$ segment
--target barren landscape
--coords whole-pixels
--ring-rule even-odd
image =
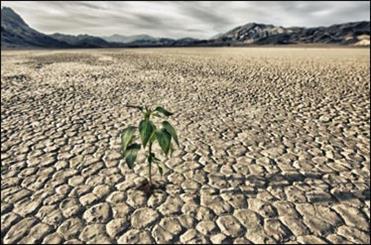
[[[4,51],[1,56],[1,242],[6,244],[21,243],[286,243],[370,243],[370,57],[368,48],[190,48]],[[137,188],[147,178],[147,166],[144,159],[131,171],[120,157],[120,133],[128,124],[137,124],[140,114],[124,104],[145,105],[161,105],[175,113],[170,120],[178,132],[180,144],[170,159],[165,161],[167,168],[162,176],[153,167],[154,179],[162,185],[149,197]]]

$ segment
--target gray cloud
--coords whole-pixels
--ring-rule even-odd
[[[203,3],[205,4],[200,3],[194,4],[194,2],[181,2],[183,3],[178,3],[179,5],[179,13],[183,14],[183,16],[187,16],[197,21],[205,23],[212,26],[214,30],[220,27],[227,26],[233,24],[233,23],[228,15],[229,14],[222,14],[221,11],[220,5],[211,6],[208,4]],[[222,4],[223,6],[226,4]]]
[[[370,5],[369,1],[360,2],[356,1],[347,1],[335,2],[325,1],[321,2],[287,1],[268,2],[240,1],[211,2],[207,1],[197,2],[141,2],[119,1],[115,2],[97,1],[41,1],[25,2],[1,1],[1,5],[11,7],[22,16],[29,25],[42,32],[49,33],[59,32],[70,34],[80,34],[85,33],[95,35],[110,35],[115,33],[124,35],[147,34],[155,36],[180,38],[182,37],[208,38],[218,33],[224,32],[237,26],[251,22],[255,22],[285,26],[323,26],[352,21],[369,20],[370,12]]]

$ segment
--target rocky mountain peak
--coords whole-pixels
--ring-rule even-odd
[[[6,28],[14,27],[16,26],[20,26],[29,27],[26,23],[21,17],[21,16],[17,14],[14,10],[8,7],[2,7],[1,12],[1,26],[3,26]]]

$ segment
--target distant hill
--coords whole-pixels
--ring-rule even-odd
[[[245,25],[237,27],[221,35],[219,35],[213,40],[216,42],[234,44],[305,44],[310,43],[329,44],[358,45],[361,40],[369,40],[370,32],[370,22],[364,21],[362,22],[356,22],[333,25],[328,27],[316,27],[312,28],[294,27],[289,27],[289,28],[278,26],[255,23],[249,23]],[[363,41],[363,45],[368,43]]]
[[[33,29],[27,25],[19,15],[10,8],[4,6],[1,10],[1,48],[29,48],[33,47],[40,48],[67,48],[71,46],[68,43],[61,41],[55,39],[49,36],[39,32]]]
[[[157,38],[147,35],[142,35],[124,36],[116,34],[115,34],[108,37],[101,37],[105,40],[109,42],[113,42],[125,44],[125,46],[129,47],[152,46],[185,46],[197,44],[200,40],[193,38],[183,38],[179,39],[165,38]]]
[[[236,46],[259,45],[308,44],[329,44],[359,46],[370,46],[370,22],[368,21],[346,23],[322,27],[305,28],[303,27],[286,27],[257,23],[249,23],[235,28],[225,33],[218,34],[209,39],[202,40],[191,38],[171,39],[173,38],[158,38],[147,35],[143,35],[125,36],[116,34],[105,37],[99,37],[88,35],[70,35],[58,33],[47,35],[39,32],[32,28],[15,12],[11,8],[3,7],[1,11],[1,49],[18,48],[107,48],[130,47],[177,47],[200,46]]]
[[[102,36],[101,38],[108,42],[125,43],[129,43],[137,41],[155,41],[159,39],[151,36],[143,34],[144,35],[137,35],[127,36],[115,34],[114,35],[108,36]]]
[[[73,35],[69,35],[58,33],[54,33],[56,34],[49,35],[53,38],[67,43],[72,46],[76,47],[87,48],[107,48],[111,46],[113,46],[112,45],[103,39],[101,38],[89,35],[79,35],[75,36]]]

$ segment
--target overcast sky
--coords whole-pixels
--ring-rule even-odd
[[[208,38],[218,33],[225,32],[237,26],[251,22],[288,26],[315,26],[336,24],[351,21],[370,20],[370,1],[359,2],[355,1],[327,2],[281,2],[236,2],[232,1],[220,2],[101,2],[78,1],[74,2],[45,1],[21,2],[1,1],[1,5],[13,8],[31,27],[48,34],[58,32],[69,34],[89,34],[98,36],[116,34],[126,35],[147,34],[159,37],[171,37],[176,38],[183,37]]]

